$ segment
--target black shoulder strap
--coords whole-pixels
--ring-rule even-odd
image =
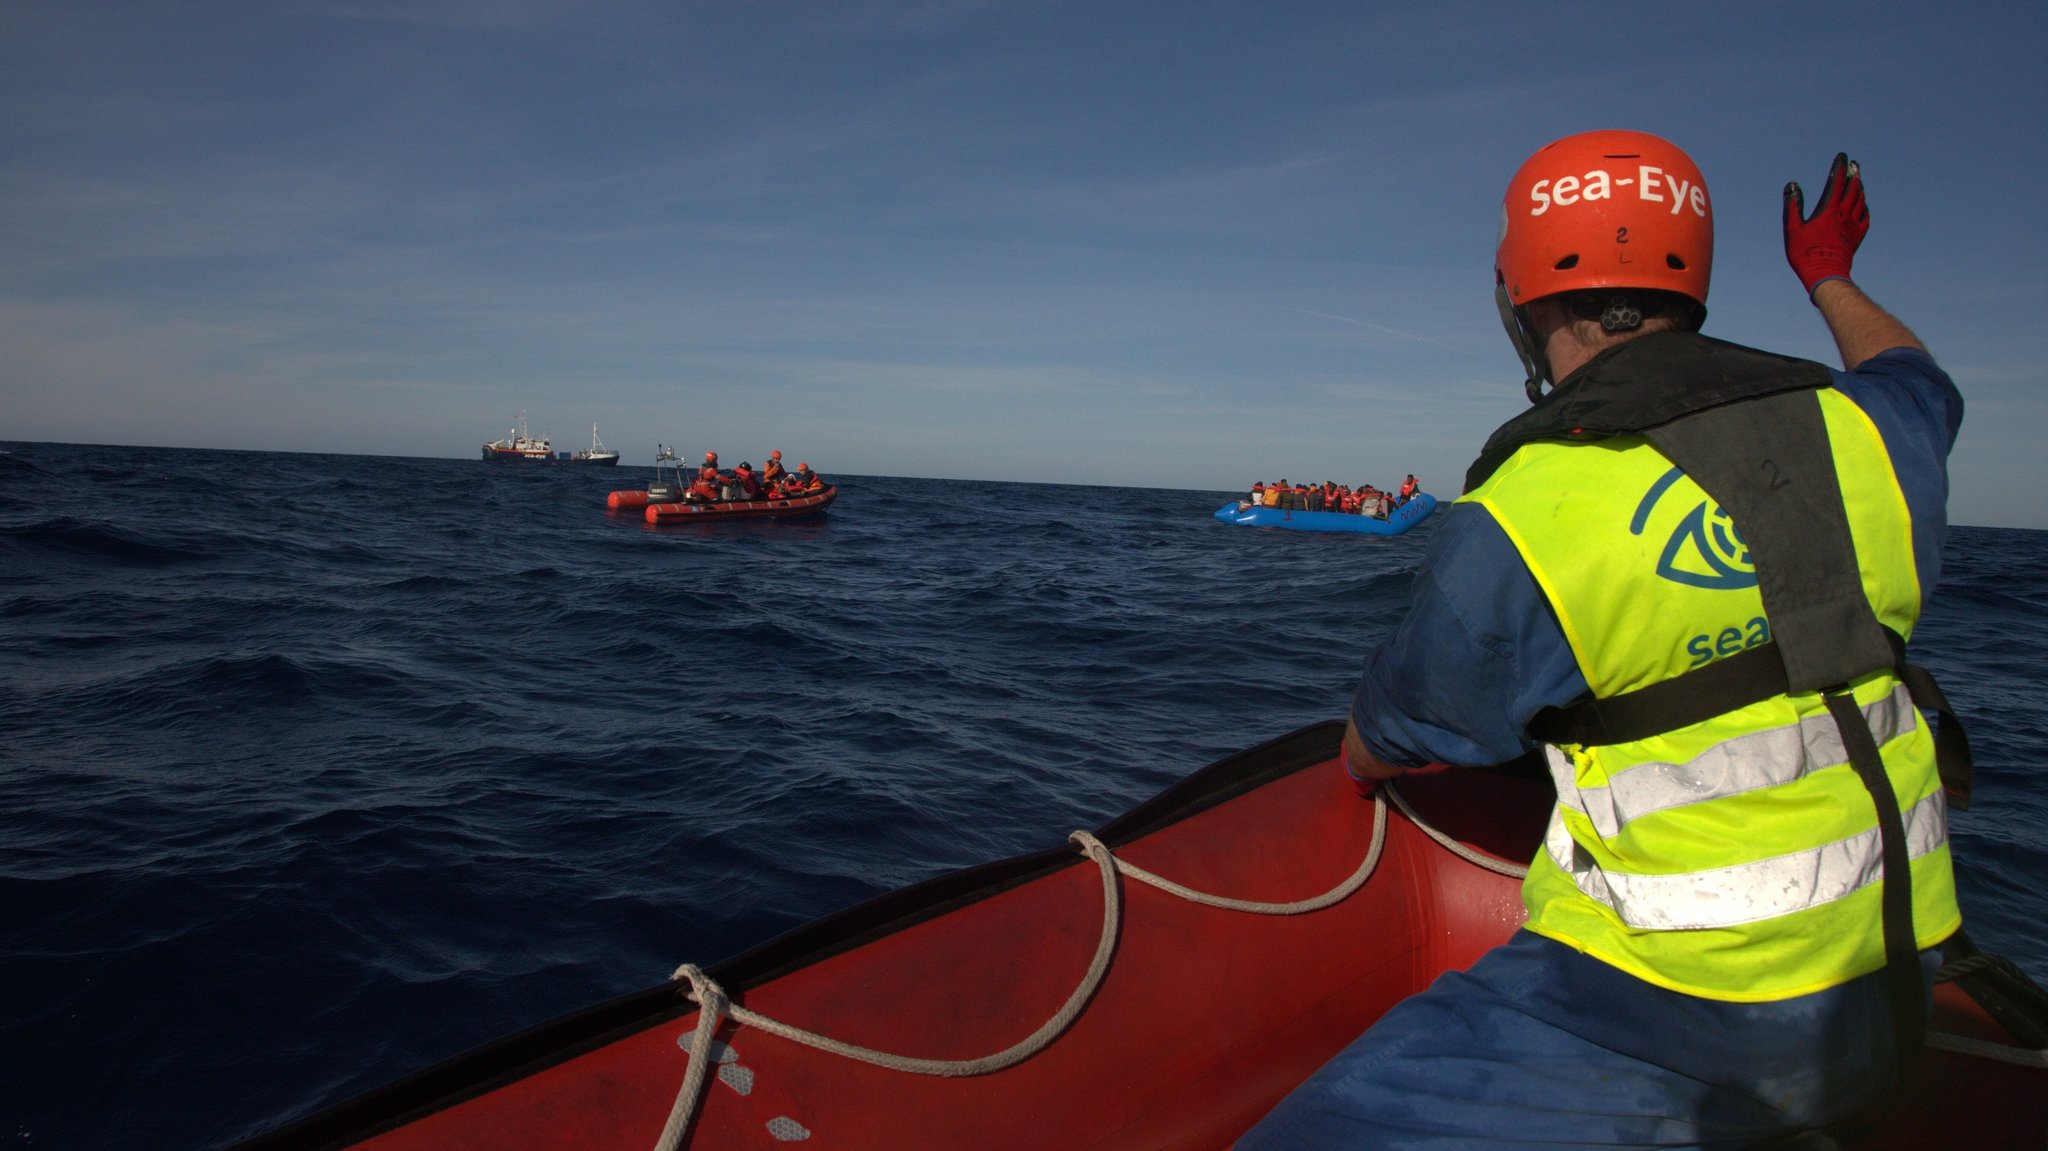
[[[1754,563],[1767,618],[1792,692],[1819,691],[1893,665],[1895,661],[1883,627],[1867,600],[1817,392],[1803,388],[1695,412],[1642,432],[1652,445],[1718,502],[1737,527]]]
[[[1812,691],[1843,683],[1893,662],[1882,628],[1862,593],[1859,570],[1817,394],[1833,380],[1826,367],[1688,333],[1668,332],[1645,336],[1608,349],[1573,373],[1542,401],[1495,432],[1468,474],[1468,487],[1477,486],[1521,446],[1543,439],[1586,442],[1624,434],[1642,435],[1721,505],[1734,522],[1754,559],[1764,603],[1793,691]]]

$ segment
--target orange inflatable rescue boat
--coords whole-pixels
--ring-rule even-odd
[[[838,495],[836,486],[826,486],[801,494],[700,501],[690,496],[691,487],[673,450],[662,446],[655,462],[653,479],[646,490],[619,490],[608,493],[607,508],[613,511],[640,511],[650,525],[747,519],[800,519],[822,514]]]
[[[354,1148],[382,1151],[642,1151],[653,1148],[969,1149],[976,1151],[1223,1149],[1394,1003],[1509,937],[1522,919],[1517,873],[1536,850],[1553,800],[1546,778],[1473,771],[1419,773],[1362,800],[1336,762],[1341,724],[1313,726],[1211,765],[1109,824],[1052,849],[936,878],[816,921],[736,957],[495,1043],[244,1144],[241,1151]],[[2009,965],[1958,945],[1938,992],[1929,1049],[1874,1147],[2044,1147],[2048,1126],[2048,997]]]
[[[817,491],[797,496],[700,502],[683,501],[647,503],[643,514],[649,524],[668,524],[746,519],[801,519],[822,514],[837,496],[837,487],[827,486]]]

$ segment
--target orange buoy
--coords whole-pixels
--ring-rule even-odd
[[[607,507],[613,510],[632,510],[644,507],[648,504],[648,493],[643,490],[612,491],[607,498]]]

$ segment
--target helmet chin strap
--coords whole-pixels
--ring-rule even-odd
[[[1543,384],[1549,379],[1550,369],[1542,350],[1523,321],[1520,311],[1512,304],[1503,282],[1496,282],[1496,302],[1503,325],[1525,369],[1526,376],[1525,391],[1532,405],[1539,402],[1542,396]]]

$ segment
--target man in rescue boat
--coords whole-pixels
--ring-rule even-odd
[[[764,486],[771,486],[779,484],[788,474],[781,461],[782,453],[778,450],[771,450],[761,474],[761,481]]]
[[[1342,745],[1344,765],[1363,791],[1425,764],[1503,765],[1540,750],[1560,798],[1523,888],[1529,920],[1509,942],[1396,1006],[1235,1145],[1242,1151],[1305,1147],[1750,1146],[1872,1117],[1918,1049],[1938,946],[1958,928],[1941,777],[1952,765],[1921,708],[1946,714],[1899,654],[1938,572],[1945,529],[1946,460],[1962,419],[1962,396],[1915,336],[1849,279],[1868,221],[1859,167],[1839,155],[1810,216],[1796,182],[1783,192],[1785,256],[1840,350],[1844,371],[1701,337],[1712,254],[1712,207],[1697,165],[1671,142],[1639,132],[1601,131],[1569,136],[1535,153],[1508,184],[1496,265],[1496,295],[1534,406],[1495,432],[1433,540],[1403,623],[1367,658]]]
[[[794,496],[814,493],[823,489],[824,485],[822,481],[812,470],[808,462],[800,462],[797,469],[784,486],[787,493]]]
[[[695,499],[702,502],[717,502],[721,496],[721,491],[726,479],[719,469],[717,453],[708,450],[704,456],[704,461],[690,487],[690,495]]]
[[[754,472],[750,462],[744,460],[734,472],[733,482],[737,489],[738,498],[749,500],[759,499],[762,495],[762,488],[759,478]]]

